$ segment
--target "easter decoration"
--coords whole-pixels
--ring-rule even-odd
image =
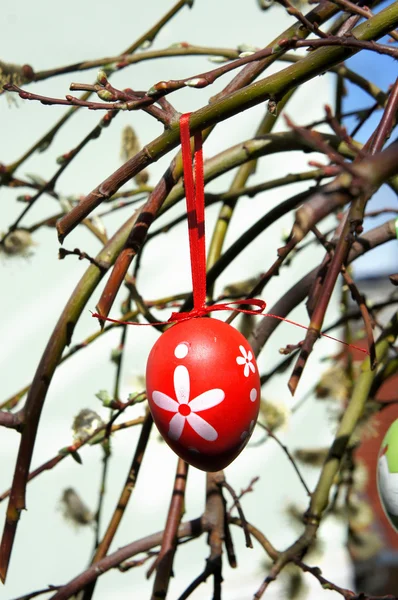
[[[260,379],[253,351],[243,335],[227,323],[213,318],[205,318],[210,312],[230,309],[232,303],[206,306],[205,224],[202,137],[200,132],[194,135],[195,181],[193,176],[190,137],[189,114],[183,114],[180,120],[180,129],[187,209],[193,291],[193,309],[187,313],[174,313],[169,320],[177,322],[162,334],[153,347],[148,358],[146,373],[147,398],[154,421],[164,439],[176,454],[195,467],[207,471],[217,471],[223,469],[235,459],[248,442],[258,417],[260,398]],[[257,310],[237,308],[242,312],[259,315],[265,306],[262,300],[243,300],[236,303],[258,306]]]
[[[398,418],[390,426],[382,442],[377,465],[377,474],[378,490],[381,503],[385,513],[390,523],[395,530],[398,531]]]
[[[249,441],[257,420],[260,406],[260,378],[253,351],[245,337],[228,323],[210,317],[210,313],[218,311],[234,311],[264,317],[271,317],[308,330],[306,326],[281,316],[264,312],[266,305],[265,301],[257,298],[242,299],[220,304],[206,305],[206,264],[204,174],[201,131],[194,133],[194,168],[192,164],[190,120],[190,112],[180,116],[180,133],[188,227],[193,296],[193,308],[188,312],[173,312],[167,322],[152,323],[122,322],[136,326],[172,324],[155,343],[148,357],[146,372],[146,388],[149,407],[155,423],[164,440],[177,455],[196,468],[206,471],[217,471],[225,468],[237,457]],[[366,350],[343,341],[321,332],[322,336],[369,354]],[[93,312],[93,317],[116,323],[121,322]]]

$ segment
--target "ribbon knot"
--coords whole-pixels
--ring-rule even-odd
[[[176,322],[188,320],[192,318],[198,318],[203,317],[212,312],[219,311],[235,311],[246,314],[255,315],[261,315],[266,316],[263,312],[266,307],[265,301],[258,299],[241,299],[232,301],[225,303],[216,304],[209,306],[203,306],[199,308],[194,308],[188,312],[173,312],[167,322]],[[242,308],[241,305],[247,305],[257,307],[254,309]]]
[[[174,322],[178,322],[188,320],[193,318],[197,318],[205,316],[208,312],[204,309],[192,309],[191,311],[187,312],[173,312],[167,322],[173,323]]]

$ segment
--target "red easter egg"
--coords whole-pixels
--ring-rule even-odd
[[[153,418],[162,436],[175,453],[193,466],[206,471],[217,471],[223,469],[237,457],[249,440],[258,416],[260,400],[260,378],[252,349],[240,332],[224,322],[210,318],[196,318],[174,325],[161,335],[151,350],[148,360],[146,374],[147,395]]]

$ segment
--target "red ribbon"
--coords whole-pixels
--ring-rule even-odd
[[[189,123],[190,113],[181,115],[180,122],[180,134],[187,212],[192,280],[193,292],[193,312],[201,312],[205,309],[206,297],[206,266],[205,243],[204,176],[202,142],[202,135],[200,131],[194,134],[194,168],[195,180],[193,179]]]
[[[246,299],[220,304],[206,306],[206,264],[204,176],[202,141],[201,131],[194,133],[194,173],[192,167],[191,144],[191,136],[189,123],[190,113],[185,113],[180,118],[180,134],[187,213],[193,295],[193,309],[188,312],[172,313],[169,322],[175,322],[205,316],[211,312],[218,311],[232,310],[247,314],[257,315],[262,314],[267,304],[261,299]],[[258,309],[244,309],[239,306],[243,304],[254,306]]]
[[[306,326],[277,315],[264,313],[266,302],[260,299],[244,299],[208,306],[206,304],[206,264],[204,176],[202,141],[201,131],[194,133],[194,169],[192,168],[191,137],[189,122],[191,113],[185,113],[180,118],[180,134],[187,213],[193,295],[193,308],[188,312],[173,312],[167,322],[143,323],[121,321],[103,317],[97,313],[93,313],[94,317],[111,322],[139,326],[164,325],[168,323],[179,322],[195,318],[203,317],[212,312],[219,311],[235,311],[247,314],[275,318],[308,330]],[[370,354],[367,350],[340,340],[321,332],[320,335],[365,353]],[[257,307],[253,309],[242,308],[241,305],[247,305]]]

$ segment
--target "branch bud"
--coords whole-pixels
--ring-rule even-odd
[[[168,82],[162,81],[156,84],[150,88],[147,92],[147,96],[155,96],[161,91],[168,90],[169,87],[167,83]]]
[[[97,91],[97,94],[100,99],[106,102],[113,102],[115,99],[115,97],[113,93],[108,90],[104,89],[101,89]]]
[[[99,85],[106,86],[108,82],[107,76],[105,71],[101,69],[101,70],[98,71],[96,80]]]
[[[103,406],[108,407],[110,407],[113,400],[108,391],[104,390],[100,390],[99,392],[94,395],[102,402]]]
[[[202,88],[207,86],[208,84],[207,80],[203,78],[192,78],[194,79],[186,80],[184,83],[185,86],[197,88]]]

